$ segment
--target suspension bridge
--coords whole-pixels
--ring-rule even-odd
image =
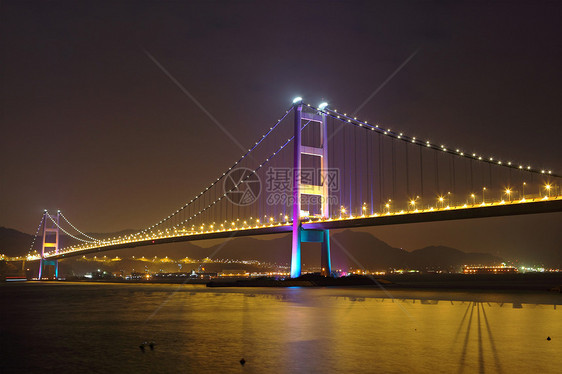
[[[505,160],[410,136],[342,113],[323,103],[316,107],[296,98],[292,105],[276,123],[265,132],[245,154],[182,206],[148,227],[134,234],[110,238],[96,238],[81,231],[59,211],[54,215],[45,210],[27,256],[20,260],[40,262],[38,278],[42,279],[44,266],[54,266],[54,276],[58,278],[58,260],[88,253],[175,242],[282,233],[292,233],[291,278],[301,275],[301,242],[320,243],[322,275],[330,275],[330,229],[465,219],[562,211],[561,176],[549,170],[510,160]],[[75,243],[66,247],[60,245],[61,232]]]

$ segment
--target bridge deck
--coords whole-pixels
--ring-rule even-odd
[[[517,215],[562,212],[562,196],[552,199],[526,202],[500,203],[487,205],[465,206],[446,209],[393,213],[382,215],[336,219],[332,219],[321,221],[303,222],[302,226],[306,229],[335,229],[415,223],[494,217]],[[167,237],[152,237],[140,240],[123,240],[119,242],[82,249],[69,250],[56,254],[49,255],[44,258],[51,259],[61,259],[98,252],[151,245],[200,240],[217,239],[226,239],[245,236],[251,236],[271,234],[287,233],[292,231],[292,222],[274,225],[265,225],[258,227],[251,227],[235,230],[219,230],[207,232],[183,234]],[[39,260],[37,256],[28,260]]]

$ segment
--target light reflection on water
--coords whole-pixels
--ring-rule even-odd
[[[392,298],[377,288],[362,288],[212,289],[194,285],[85,284],[24,284],[0,286],[2,350],[0,354],[5,372],[42,372],[56,370],[63,372],[135,372],[139,373],[178,372],[288,373],[297,372],[381,372],[388,373],[419,372],[463,373],[504,372],[560,372],[562,341],[562,295],[553,293],[473,292],[389,290]],[[138,345],[144,341],[156,341],[155,350],[142,353]],[[242,357],[247,361],[243,368],[239,362]]]

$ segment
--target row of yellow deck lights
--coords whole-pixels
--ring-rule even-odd
[[[102,246],[107,246],[115,244],[128,243],[138,241],[137,234],[123,238],[119,237],[108,241],[107,240],[100,243],[99,242],[94,245],[88,245],[74,246],[67,250],[58,252],[61,254],[91,248],[96,248]],[[225,228],[224,224],[221,224],[221,229],[214,229],[215,222],[209,225],[209,230],[205,231],[205,223],[200,226],[201,232],[187,232],[188,235],[198,234],[206,232],[218,232],[232,230],[232,228],[228,229]],[[242,221],[245,226],[244,228],[273,226],[275,222],[274,217],[269,217],[269,225],[264,223],[260,225],[261,221],[259,218],[255,219],[255,226],[248,224],[247,220]],[[142,240],[146,240],[161,238],[170,236],[159,230],[157,234],[144,234]],[[287,224],[289,217],[285,214],[283,217],[285,221],[283,223]],[[231,223],[232,226],[236,226],[240,219]],[[175,231],[175,236],[184,235],[186,234],[178,234],[176,229]],[[277,222],[277,225],[282,225],[282,222]],[[169,229],[164,230],[169,233]],[[192,229],[196,228],[193,224]],[[252,216],[250,220],[254,220]]]
[[[105,241],[101,243],[103,245],[84,245],[75,247],[65,250],[61,250],[56,254],[62,254],[90,248],[94,248],[102,246],[108,246],[114,244],[131,243],[129,242],[139,241],[132,235],[125,238],[114,238],[109,241]],[[260,219],[255,219],[255,226],[248,225],[248,221],[243,221],[244,225],[249,226],[242,229],[247,228],[255,227],[255,228],[272,226],[274,222],[273,217],[270,217],[270,221],[269,225],[264,223],[260,224],[261,223]],[[142,239],[153,239],[167,237],[160,231],[158,234],[147,235]],[[227,230],[223,224],[221,229],[214,229],[214,224],[210,224],[210,229],[206,232],[216,232],[227,231]],[[414,199],[410,200],[409,204],[413,207],[415,213],[419,211],[415,207],[418,196]],[[550,192],[552,189],[552,185],[548,184],[544,187],[549,193],[549,195],[543,198],[551,198]],[[461,206],[453,207],[448,206],[443,209],[452,209],[467,208],[467,203]],[[391,199],[384,205],[387,209],[387,215],[391,214],[390,209]],[[204,233],[205,224],[200,226],[202,232],[189,232],[188,235]],[[362,210],[363,214],[362,216],[366,216],[367,204],[363,202]],[[346,214],[346,210],[344,206],[341,206],[341,211],[342,215]],[[509,197],[512,191],[507,188],[504,192],[505,192]],[[445,199],[441,196],[437,198],[441,203]],[[321,219],[320,217],[319,221],[332,220],[333,218]],[[349,219],[358,218],[351,215],[346,218]],[[505,204],[504,199],[498,202],[498,204]],[[470,194],[473,199],[474,204],[475,194]],[[379,215],[377,212],[371,215],[375,217]],[[397,213],[404,214],[403,209]],[[428,210],[433,211],[434,207],[430,207]],[[232,222],[232,226],[236,226],[236,222]],[[38,256],[28,256],[28,258],[33,258]],[[284,216],[286,221],[288,220],[288,216]],[[484,187],[482,191],[486,191],[486,187]],[[521,202],[525,201],[524,197]],[[482,205],[486,202],[483,200]],[[280,221],[277,225],[281,225]],[[283,222],[288,224],[289,222]]]
[[[109,245],[117,243],[121,243],[130,242],[135,240],[134,235],[124,238],[114,238],[111,240],[102,242],[102,244]],[[145,235],[145,238],[149,239],[160,238],[164,237],[166,235],[161,231],[159,231],[158,234],[149,235]],[[224,228],[224,224],[221,224],[221,230],[214,230],[214,224],[209,225],[210,229],[206,232],[222,231],[227,230]],[[418,195],[415,199],[410,200],[409,204],[415,209],[416,202],[419,197]],[[262,227],[267,227],[267,224],[263,224],[260,226],[261,220],[259,219],[255,220],[256,224],[255,227]],[[545,188],[549,193],[548,197],[551,197],[550,192],[552,188],[551,184],[546,184]],[[362,210],[364,216],[366,215],[367,207],[366,203],[363,203]],[[512,192],[509,188],[504,191],[509,198]],[[97,247],[98,245],[93,246],[89,246],[83,245],[84,246],[74,247],[75,248],[80,248]],[[389,211],[390,205],[391,199],[384,205]],[[442,203],[444,202],[444,197],[439,195],[438,201]],[[341,213],[344,214],[346,213],[346,209],[342,205],[341,209]],[[473,205],[475,205],[475,194],[471,194],[473,201]],[[205,228],[205,223],[199,227],[203,232]],[[270,225],[274,223],[273,217],[269,218]],[[243,221],[243,225],[249,226],[247,221]],[[66,253],[72,250],[67,250],[66,251],[62,251],[59,253]],[[231,225],[235,226],[237,222],[232,222]],[[285,220],[288,220],[288,216],[284,216]],[[486,187],[483,187],[483,192],[486,191]],[[483,203],[486,201],[483,199]],[[448,205],[447,208],[451,208]],[[433,210],[433,207],[429,208]],[[390,214],[390,211],[386,212]],[[351,215],[350,218],[354,218]]]
[[[101,246],[81,246],[79,247],[75,247],[64,251],[60,251],[55,254],[62,254],[82,250],[86,250],[90,248],[96,248]],[[122,240],[115,242],[104,242],[102,246],[107,246],[118,243],[124,243],[133,242],[136,240],[130,239],[126,240]],[[445,210],[454,209],[468,208],[467,204],[456,207],[452,207],[446,206]],[[391,213],[390,211],[386,213],[386,215],[397,214],[405,214],[404,210],[400,210],[402,211]],[[26,257],[29,259],[37,259],[41,257],[37,255],[33,256],[30,255]],[[156,236],[154,235],[146,239],[153,239],[160,238],[163,236],[161,235]],[[327,219],[320,219],[320,221],[330,221],[334,219],[332,217]],[[190,233],[187,235],[201,234],[205,232],[198,232],[196,233]],[[351,215],[347,219],[352,219],[359,218]],[[375,217],[379,216],[379,213],[375,213],[370,216]],[[501,200],[503,201],[497,202],[497,204],[505,204],[505,201]],[[435,210],[432,206],[427,211],[433,211]],[[228,231],[226,230],[214,230],[213,232]],[[419,210],[415,208],[414,213],[419,212]],[[549,198],[548,196],[544,196],[543,200]],[[269,226],[264,224],[260,227],[265,227]],[[525,203],[525,198],[520,201]],[[241,229],[252,228],[250,227],[245,227]],[[488,205],[483,202],[481,205]],[[51,254],[48,253],[45,255],[49,256]],[[261,226],[257,225],[256,224],[256,228]],[[488,204],[492,205],[495,203],[490,203]],[[340,217],[340,219],[346,219],[344,218]]]
[[[416,201],[419,197],[418,195],[415,200],[414,198],[410,201],[410,205],[414,206],[414,211],[418,211],[419,210],[415,209]],[[267,225],[268,224],[263,224],[260,226],[260,220],[256,218],[256,223],[255,227],[266,227]],[[223,231],[221,230],[214,230],[214,225],[212,224],[207,232],[208,232]],[[362,206],[363,216],[367,215],[366,214],[366,209],[367,211],[366,203],[364,203],[363,208]],[[252,227],[252,225],[248,225],[248,221],[244,220],[243,223],[244,226]],[[341,213],[345,215],[346,211],[345,209],[342,205],[341,209]],[[204,231],[205,226],[204,224],[200,226],[201,232],[202,234]],[[234,228],[239,220],[238,218],[236,222],[232,222],[231,224]],[[271,225],[275,220],[271,216],[269,220]],[[389,199],[389,203],[386,204],[386,208],[389,210],[390,208],[390,200]],[[154,238],[155,236],[154,234],[151,236],[146,235],[146,238]],[[444,199],[445,198],[441,197],[440,196],[439,201],[443,203]],[[163,235],[159,230],[159,235],[156,237],[162,237]],[[505,191],[508,195],[512,192],[508,189],[508,190]],[[289,220],[288,219],[288,216],[284,215],[285,221]],[[194,231],[196,226],[192,225],[192,231]],[[550,185],[547,185],[547,190],[550,190]],[[476,195],[472,194],[471,196],[474,200],[475,196]],[[224,231],[224,224],[220,224]],[[483,191],[483,193],[487,190],[484,186]],[[451,207],[447,206],[447,210]],[[435,209],[432,206],[431,210]],[[386,213],[389,214],[390,210]],[[175,231],[177,234],[177,228]],[[484,199],[484,194],[482,198]],[[483,201],[483,205],[484,204],[484,200]],[[227,222],[225,219],[225,223]],[[169,230],[165,231],[169,232]],[[462,206],[466,206],[466,203],[465,205]],[[353,216],[349,216],[352,217],[353,219]],[[252,217],[249,218],[253,219]],[[550,197],[550,192],[549,195]],[[377,215],[376,213],[375,216]]]
[[[409,203],[413,208],[415,212],[419,211],[415,208],[416,202],[415,198],[409,202]],[[551,186],[547,184],[546,188],[548,191],[548,195],[550,198],[550,190]],[[511,201],[511,199],[510,195],[511,191],[509,189],[505,191],[507,192],[509,201]],[[483,203],[481,204],[485,204],[485,199],[484,194],[486,190],[485,186],[483,189]],[[363,209],[363,217],[366,213],[366,206],[363,206],[362,211]],[[444,198],[440,197],[439,200],[442,204],[442,206],[444,202]],[[345,214],[345,210],[342,206],[342,214]],[[247,221],[243,221],[244,225],[248,225]],[[387,203],[385,207],[390,208],[389,204]],[[474,200],[475,197],[473,193],[471,196]],[[270,220],[272,222],[275,220],[271,217]],[[232,226],[235,226],[235,223],[233,221]],[[201,230],[205,229],[203,228],[205,227],[201,226]],[[524,181],[523,186],[527,185]],[[287,220],[287,216],[285,216],[285,220]],[[417,195],[416,199],[420,197],[418,196]],[[210,228],[213,228],[212,224]],[[168,228],[166,231],[169,232]],[[450,191],[448,194],[450,195]],[[449,200],[449,204],[450,206],[450,202]],[[174,231],[177,232],[177,230]],[[210,204],[209,207],[211,206]],[[447,208],[449,207],[448,205]],[[258,222],[259,224],[259,219]],[[223,226],[225,225],[220,225]]]
[[[62,254],[76,251],[81,250],[85,250],[89,248],[95,248],[100,246],[87,246],[83,245],[85,246],[73,247],[70,249],[56,253],[54,254]],[[123,239],[119,240],[114,240],[111,242],[103,242],[103,246],[107,246],[112,244],[121,243],[126,243],[136,241],[132,238],[128,238],[127,240]],[[468,208],[467,204],[456,207],[450,207],[448,206],[444,209],[455,209]],[[396,214],[405,214],[404,210],[400,210],[402,211],[391,213],[389,210],[385,215]],[[163,236],[161,234],[149,236],[147,239],[155,239]],[[256,228],[261,227],[268,227],[267,223],[259,226],[259,219],[257,219]],[[348,216],[350,217],[344,218],[340,217],[340,219],[352,219],[359,218],[352,215]],[[33,256],[30,255],[26,258],[31,259],[39,258],[40,256],[37,255]],[[321,221],[330,221],[335,219],[333,218],[329,218],[325,219],[318,219]],[[205,233],[203,231],[202,232],[192,233],[188,233],[188,235],[199,234]],[[379,216],[379,213],[375,213],[370,216],[375,217]],[[415,200],[410,200],[411,205],[415,205]],[[496,204],[505,204],[505,201],[496,202]],[[228,231],[226,230],[213,230],[212,232]],[[341,209],[344,214],[346,211],[342,205]],[[427,211],[433,211],[435,210],[432,206]],[[542,200],[550,198],[549,196],[545,196]],[[366,203],[364,203],[364,210],[366,210]],[[419,210],[415,208],[414,212],[419,212]],[[525,202],[524,198],[519,202]],[[387,202],[387,208],[391,207]],[[251,226],[250,226],[241,229],[251,228]],[[483,202],[481,205],[488,205]],[[493,202],[488,204],[493,206]],[[279,222],[278,225],[282,225]],[[363,217],[366,215],[364,213]],[[248,221],[244,221],[245,223]]]
[[[109,245],[117,243],[122,243],[134,241],[134,237],[132,236],[125,238],[114,238],[110,241],[102,242],[106,245]],[[146,239],[162,238],[165,234],[159,231],[158,235],[146,235]],[[214,230],[214,224],[210,224],[210,229],[206,232],[225,231],[224,224],[221,224],[221,230]],[[415,208],[417,199],[419,199],[419,195],[414,199],[410,200],[409,204],[413,207],[414,211],[419,211]],[[551,197],[552,184],[545,185],[545,190],[548,191],[548,197]],[[508,188],[504,191],[507,196],[509,201],[511,201],[511,189]],[[267,223],[260,226],[260,219],[255,219],[256,224],[255,227],[268,227]],[[363,203],[362,210],[363,216],[366,216],[367,207],[366,203]],[[391,199],[384,206],[388,209],[387,214],[390,214],[390,207]],[[485,197],[484,192],[488,189],[483,186],[483,200],[482,204],[485,204]],[[346,215],[346,210],[344,206],[341,206],[341,211],[342,215]],[[444,203],[444,196],[439,196],[437,201]],[[474,193],[470,195],[473,200],[473,205],[475,205],[475,195]],[[270,225],[274,223],[274,217],[269,218]],[[200,226],[201,232],[204,232],[205,224]],[[98,247],[97,246],[82,246],[78,248]],[[247,221],[243,221],[244,226],[249,226]],[[237,224],[234,221],[230,224],[234,227]],[[284,217],[285,221],[289,220],[286,214]],[[62,254],[72,250],[68,250],[66,251],[61,251]],[[466,203],[460,207],[467,207]],[[352,215],[347,218],[356,218]],[[499,203],[505,203],[502,199]],[[449,205],[444,209],[450,209]],[[434,210],[434,208],[430,206],[430,210]],[[377,216],[376,212],[373,216]],[[449,191],[448,195],[450,195]],[[524,201],[523,197],[522,201]]]
[[[109,241],[103,241],[101,246],[107,246],[115,244],[127,243],[139,240],[132,234],[131,236],[123,238],[114,238]],[[209,230],[205,231],[205,224],[200,225],[200,232],[187,232],[188,235],[198,234],[208,232],[215,232],[228,231],[233,229],[226,229],[223,223],[221,225],[221,229],[215,229],[215,223],[208,225]],[[247,220],[242,221],[245,226],[248,226],[242,228],[261,227],[271,227],[275,222],[274,218],[270,216],[269,223],[270,224],[262,223],[260,219],[255,219],[255,225],[250,225]],[[60,254],[70,252],[74,250],[80,250],[99,247],[99,245],[83,245],[74,247],[68,250],[59,252]],[[159,230],[157,234],[150,235],[146,234],[140,240],[161,238],[170,236]],[[240,219],[233,221],[230,225],[235,226]],[[284,219],[286,224],[289,217],[285,214]],[[184,235],[176,233],[179,230],[175,230],[175,236]],[[277,225],[282,225],[282,222],[277,222]]]
[[[438,196],[437,201],[442,204],[442,209],[455,209],[463,207],[468,207],[468,204],[461,205],[452,207],[450,205],[444,206],[445,198],[444,196]],[[415,211],[419,211],[415,207],[420,196],[415,196],[417,197],[412,199],[408,202],[410,206],[412,206]],[[550,192],[553,188],[553,186],[549,184],[545,185],[545,190],[549,193],[543,197],[543,199],[552,197]],[[386,215],[391,213],[390,209],[392,200],[390,198],[385,205],[386,211]],[[511,202],[511,196],[512,190],[508,188],[503,191],[508,197],[508,201]],[[346,207],[342,206],[340,208],[340,218],[347,213]],[[362,216],[366,216],[367,207],[367,203],[363,203],[362,208]],[[476,205],[475,200],[477,196],[473,193],[469,196],[474,200],[472,205]],[[506,203],[503,199],[496,202],[499,204]],[[485,200],[483,195],[482,205],[486,205]],[[526,202],[524,196],[519,202]],[[346,219],[353,218],[358,218],[351,215]],[[487,188],[483,186],[483,192],[487,190]],[[434,210],[434,207],[430,207],[429,210]],[[379,214],[375,213],[371,216],[376,216]],[[449,199],[451,194],[449,191],[448,195]],[[490,204],[494,204],[494,202],[490,202]],[[403,210],[399,211],[403,213]]]

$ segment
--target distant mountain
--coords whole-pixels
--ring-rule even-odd
[[[407,268],[422,269],[426,268],[445,269],[460,266],[466,264],[495,264],[501,262],[500,258],[485,253],[466,253],[457,249],[441,246],[431,246],[409,252],[400,248],[395,248],[378,239],[369,233],[347,230],[332,235],[331,243],[332,263],[344,269],[349,267],[370,269]]]
[[[331,247],[332,263],[335,268],[347,269],[350,267],[359,268],[374,269],[401,268],[406,266],[406,259],[408,252],[402,249],[393,247],[375,237],[369,233],[359,231],[345,230],[331,235]]]
[[[409,252],[400,248],[395,248],[378,239],[368,232],[345,230],[331,233],[331,256],[333,269],[363,268],[367,269],[410,268],[424,269],[429,267],[443,269],[460,266],[464,264],[493,264],[503,261],[499,258],[485,253],[466,253],[457,249],[441,246],[431,246]],[[288,233],[267,237],[242,237],[221,241],[209,247],[203,248],[191,242],[175,243],[162,245],[123,249],[114,251],[102,252],[109,257],[118,256],[122,258],[133,256],[183,258],[201,259],[207,257],[219,259],[255,260],[280,264],[289,264],[291,255],[291,237]],[[26,255],[33,236],[12,229],[0,228],[0,252],[9,256]],[[320,266],[320,245],[313,243],[302,243],[302,261],[305,266]],[[125,232],[108,234],[91,234],[95,237],[109,237],[128,234],[134,230]],[[63,236],[60,240],[64,243],[70,239]],[[35,248],[41,248],[39,243]]]
[[[485,265],[496,264],[503,260],[493,255],[482,253],[466,253],[453,248],[442,246],[430,246],[424,248],[415,250],[409,253],[408,254],[407,264],[411,267],[416,266],[420,268],[429,267],[438,267],[442,268],[452,266],[459,266],[465,264],[480,264]]]
[[[26,255],[29,249],[32,242],[33,236],[10,228],[0,227],[0,254],[4,254],[11,257]]]

